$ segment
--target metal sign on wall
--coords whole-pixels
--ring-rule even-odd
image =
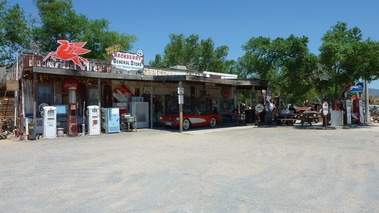
[[[113,73],[134,74],[140,73],[143,71],[144,65],[144,58],[143,51],[138,49],[137,53],[134,53],[119,51],[112,54],[112,59],[111,63],[112,67],[112,71]]]

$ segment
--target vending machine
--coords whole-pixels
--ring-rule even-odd
[[[131,115],[132,116],[136,118],[136,124],[137,128],[148,128],[149,126],[149,108],[148,110],[149,105],[148,102],[129,102],[128,107],[129,112]]]
[[[88,127],[88,135],[97,135],[101,133],[101,122],[99,106],[95,105],[93,105],[87,107]]]
[[[57,120],[56,107],[54,106],[46,106],[44,107],[43,108],[43,137],[46,138],[56,138],[57,130]]]
[[[349,99],[342,99],[341,102],[341,107],[344,113],[344,125],[350,125],[351,123],[351,100]]]
[[[120,121],[119,108],[102,108],[101,111],[101,125],[103,130],[107,133],[111,133],[120,132]]]

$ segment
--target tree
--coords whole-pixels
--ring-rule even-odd
[[[215,48],[215,44],[211,38],[199,41],[199,36],[193,34],[186,38],[183,34],[170,34],[170,43],[165,46],[164,55],[157,54],[154,61],[150,61],[150,66],[165,67],[169,67],[177,65],[183,65],[192,70],[202,71],[225,72],[229,70],[233,63],[232,61],[226,59],[228,52],[229,48],[226,46],[222,46]]]
[[[363,79],[370,81],[378,78],[379,62],[378,63],[379,51],[379,43],[371,40],[372,39],[363,40],[361,30],[357,27],[349,29],[347,27],[347,23],[339,22],[325,33],[322,39],[323,43],[319,49],[320,51],[320,61],[324,79],[321,79],[334,87],[333,97],[338,100],[342,94],[342,90],[344,85]]]
[[[110,58],[109,57],[104,50],[106,48],[115,44],[121,43],[124,50],[129,50],[133,47],[132,43],[134,43],[137,39],[137,37],[133,35],[129,35],[115,31],[109,31],[109,22],[105,19],[96,19],[94,20],[89,20],[87,24],[86,28],[82,34],[77,37],[78,41],[87,41],[86,48],[92,51],[86,54],[86,58],[93,58],[106,60]]]
[[[16,54],[22,51],[30,48],[30,36],[31,26],[33,23],[33,19],[26,17],[24,12],[21,7],[17,4],[10,6],[8,5],[6,0],[2,0],[4,1],[0,1],[0,66],[8,66],[14,63],[15,61]]]
[[[124,49],[128,50],[132,48],[132,43],[136,41],[136,37],[131,35],[121,34],[115,31],[109,31],[109,22],[105,19],[101,19],[89,20],[86,15],[76,13],[73,9],[73,5],[72,0],[34,0],[34,2],[39,11],[41,21],[40,26],[34,28],[34,39],[39,45],[42,52],[49,52],[55,50],[59,45],[56,40],[67,40],[71,42],[87,42],[86,49],[90,49],[92,51],[85,56],[98,59],[110,59],[103,50],[107,47],[118,43],[122,44]]]
[[[317,57],[309,52],[307,45],[308,41],[308,37],[295,37],[294,35],[290,35],[287,39],[277,38],[275,40],[265,37],[251,38],[242,48],[246,52],[238,61],[238,65],[241,69],[239,73],[241,77],[248,77],[252,76],[267,80],[269,81],[269,87],[272,92],[286,97],[288,101],[295,103],[304,101],[306,98],[306,93],[312,89],[311,77],[317,66]]]

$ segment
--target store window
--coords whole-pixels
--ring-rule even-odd
[[[50,106],[54,105],[54,89],[53,85],[37,85],[37,92],[36,97],[37,107],[37,117],[41,117],[41,115],[43,112],[43,107],[46,106]]]
[[[88,99],[87,102],[88,100],[88,105],[98,105],[98,99],[99,95],[98,88],[96,87],[91,87],[89,88],[88,89],[88,94],[87,92],[88,96],[87,94]]]

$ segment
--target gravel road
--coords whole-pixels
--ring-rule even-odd
[[[146,129],[130,132],[68,138],[44,139],[33,141],[1,140],[0,145],[0,212],[173,212],[342,212],[379,212],[379,124],[356,128],[328,130],[312,129],[299,129],[292,127],[258,128],[249,126],[213,129],[201,128],[182,133],[175,130],[157,129]]]

